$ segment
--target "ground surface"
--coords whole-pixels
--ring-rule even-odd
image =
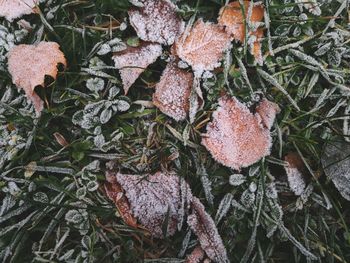
[[[296,0],[281,0],[263,1],[265,8],[265,35],[262,49],[265,57],[263,66],[255,65],[246,44],[234,43],[225,65],[201,82],[205,100],[204,108],[198,112],[192,124],[187,120],[176,122],[149,105],[155,84],[166,65],[167,47],[162,57],[148,68],[125,97],[108,45],[101,50],[102,45],[117,37],[129,45],[137,45],[136,33],[128,23],[127,12],[131,4],[126,0],[70,1],[51,0],[40,4],[40,13],[24,17],[33,27],[25,31],[16,21],[11,23],[0,17],[0,149],[0,260],[8,262],[181,262],[191,252],[197,241],[193,235],[188,239],[186,226],[172,237],[164,240],[152,240],[126,225],[118,215],[115,207],[98,188],[105,179],[104,172],[108,161],[113,160],[120,171],[137,174],[153,173],[162,169],[174,170],[185,179],[216,221],[231,262],[350,262],[350,198],[349,151],[350,38],[349,3],[345,0],[310,1],[309,5]],[[281,110],[271,130],[273,142],[271,155],[238,172],[225,167],[214,161],[209,153],[201,144],[201,137],[223,91],[253,107],[261,95],[278,104]],[[58,42],[66,57],[68,66],[64,72],[59,73],[57,80],[47,79],[48,88],[36,90],[46,101],[41,117],[37,118],[23,91],[16,91],[7,68],[7,53],[14,44],[31,44],[42,40]],[[220,8],[226,4],[224,0],[199,0],[195,1],[177,1],[180,15],[187,21],[194,16],[215,22]],[[118,110],[108,112],[96,109],[97,119],[84,118],[82,110],[89,104],[98,103],[106,105],[114,100],[122,101]],[[287,178],[284,158],[290,152],[300,157],[302,176]]]

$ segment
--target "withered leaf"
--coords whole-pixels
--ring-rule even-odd
[[[255,4],[248,1],[244,1],[244,15],[241,7],[239,1],[235,1],[230,3],[222,8],[219,15],[218,21],[220,25],[225,26],[226,31],[230,34],[237,40],[244,43],[246,25],[245,27],[244,20],[249,19],[248,14],[250,4]],[[255,35],[256,39],[251,47],[251,52],[259,64],[262,64],[263,62],[260,39],[262,38],[264,33],[263,29],[259,28],[248,33],[254,36]],[[261,22],[264,16],[264,10],[262,5],[255,5],[252,7],[252,11],[249,22],[252,23]]]
[[[124,191],[120,184],[117,181],[114,175],[112,174],[107,173],[106,177],[107,181],[104,185],[104,189],[106,193],[110,200],[114,202],[124,222],[132,227],[137,227],[137,221],[133,216],[131,213],[130,205],[124,193]]]
[[[183,60],[190,65],[191,65],[194,70],[198,72],[202,72],[205,70],[212,70],[219,66],[219,62],[223,57],[224,51],[230,47],[231,38],[221,26],[207,22],[203,22],[203,20],[199,19],[188,32],[184,33],[175,43],[175,53]]]
[[[264,98],[260,101],[260,102],[256,109],[256,113],[259,114],[265,127],[270,130],[274,122],[276,115],[276,114],[280,112],[280,109],[277,104],[274,103]]]
[[[260,160],[261,158],[270,154],[271,138],[269,128],[273,119],[277,112],[275,110],[277,106],[261,107],[259,113],[252,114],[248,108],[233,97],[231,98],[226,96],[219,99],[219,107],[213,114],[213,120],[207,126],[207,132],[202,139],[202,143],[210,152],[216,160],[226,166],[239,170],[243,167],[246,167]],[[268,102],[262,101],[263,105]]]
[[[215,224],[213,220],[210,215],[206,213],[203,205],[197,197],[193,197],[192,202],[192,213],[188,217],[187,222],[193,231],[197,236],[200,243],[202,249],[204,250],[208,257],[216,262],[220,262],[224,263],[229,262],[227,256],[226,250],[224,246]]]
[[[180,178],[173,173],[163,173],[159,172],[153,175],[147,175],[144,177],[137,175],[131,175],[116,173],[115,177],[118,183],[121,185],[130,204],[130,208],[133,215],[145,228],[149,230],[154,237],[159,238],[163,238],[163,229],[166,219],[168,223],[166,232],[168,237],[174,234],[177,228],[177,224],[180,218],[179,208],[181,207],[180,188]],[[190,201],[192,196],[188,186],[187,186],[188,191],[187,196]]]
[[[130,47],[120,52],[114,53],[113,58],[116,68],[119,70],[122,80],[125,93],[126,95],[132,85],[150,64],[154,63],[157,59],[162,53],[162,49],[161,45],[152,43],[143,43],[138,47]]]
[[[205,253],[201,247],[202,246],[196,246],[194,250],[186,257],[186,259],[185,263],[201,263],[203,260],[205,256]]]
[[[323,155],[321,156],[321,160],[322,166],[327,177],[332,180],[335,186],[343,197],[350,202],[350,157],[349,159],[350,153],[350,143],[343,141],[329,141],[325,146]]]
[[[33,0],[0,0],[0,17],[4,17],[10,22],[25,15],[31,14],[36,12],[35,7],[38,2],[39,1]]]
[[[130,22],[137,34],[142,40],[147,41],[154,42],[166,45],[172,45],[176,39],[182,32],[184,28],[184,23],[181,19],[176,12],[176,7],[171,1],[167,0],[147,0],[143,2],[143,6],[140,8],[134,8],[129,11],[129,16]]]
[[[117,173],[109,171],[106,176],[108,182],[105,187],[108,197],[117,204],[115,200],[120,200],[121,187],[127,198],[127,204],[129,204],[130,212],[129,214],[136,218],[140,224],[150,232],[155,238],[164,238],[164,234],[171,237],[183,220],[184,214],[188,214],[191,207],[191,213],[188,217],[187,222],[197,236],[200,242],[202,250],[206,253],[208,257],[219,262],[226,262],[227,257],[225,248],[219,235],[214,222],[212,218],[205,212],[204,207],[197,198],[192,195],[189,185],[173,172],[158,172],[153,175],[148,174],[143,176]],[[124,209],[124,214],[127,214]]]
[[[294,194],[299,196],[303,193],[306,186],[303,176],[303,173],[305,170],[304,164],[301,158],[297,153],[291,152],[285,156],[285,160],[287,164],[284,168],[286,172],[290,189],[291,189]]]
[[[36,94],[34,90],[36,86],[44,86],[45,78],[46,75],[56,79],[58,71],[57,67],[59,63],[66,66],[66,60],[64,55],[60,50],[59,44],[52,42],[41,42],[36,45],[18,45],[11,49],[8,55],[8,69],[12,77],[13,83],[18,87],[24,90],[28,99],[31,100],[37,113],[41,112],[43,108],[43,102],[40,97]]]
[[[189,99],[191,91],[193,80],[193,74],[177,67],[175,63],[169,63],[164,71],[159,83],[156,86],[155,92],[153,96],[153,101],[154,105],[158,107],[163,113],[171,117],[177,121],[183,120],[186,118],[189,108]]]

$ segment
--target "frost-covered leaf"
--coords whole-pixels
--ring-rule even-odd
[[[246,167],[258,161],[265,156],[270,155],[271,139],[269,128],[264,127],[264,123],[259,114],[252,114],[246,106],[241,103],[234,97],[222,97],[219,101],[219,107],[213,114],[213,121],[207,125],[207,132],[202,139],[202,143],[211,153],[215,160],[225,165],[234,169],[239,170],[243,167]],[[268,119],[269,120],[273,119],[273,112]]]
[[[317,56],[321,56],[325,54],[331,49],[332,45],[332,44],[333,43],[329,42],[325,44],[321,46],[321,47],[316,50],[314,54]]]
[[[106,108],[101,112],[100,119],[101,124],[105,124],[111,119],[113,111],[111,110],[113,109],[107,108]]]
[[[350,202],[350,144],[345,142],[328,142],[325,147],[324,152],[321,158],[322,165],[325,173],[333,182],[336,187],[339,191],[342,196]]]
[[[242,184],[246,181],[246,176],[245,176],[241,174],[232,174],[231,176],[230,174],[229,181],[230,185],[237,186],[241,185]]]
[[[104,84],[105,84],[103,79],[96,77],[97,78],[92,78],[88,79],[86,83],[86,87],[91,91],[96,92],[102,91],[104,88]]]
[[[186,260],[185,263],[198,263],[203,262],[203,260],[205,257],[205,253],[201,247],[202,246],[196,246],[195,248],[190,254],[186,256]]]
[[[120,52],[114,53],[113,58],[116,67],[119,71],[121,76],[125,93],[127,94],[130,87],[138,78],[150,64],[154,63],[157,59],[162,53],[162,47],[158,44],[148,43],[144,43],[137,47],[128,47],[127,49]]]
[[[189,108],[189,99],[193,82],[193,74],[177,67],[174,63],[169,63],[164,71],[162,76],[159,82],[156,86],[155,92],[153,96],[153,101],[154,105],[158,107],[163,113],[173,118],[177,121],[183,120],[186,118]]]
[[[336,49],[332,49],[327,53],[328,63],[333,67],[339,67],[339,64],[340,66],[342,56],[340,52]]]
[[[10,22],[25,15],[31,14],[36,12],[35,8],[36,4],[40,1],[34,0],[1,0],[0,3],[0,17],[4,17]]]
[[[243,1],[244,5],[241,7],[239,1],[229,3],[220,10],[218,21],[220,25],[225,26],[226,31],[233,36],[233,38],[243,43],[245,38],[246,32],[246,28],[250,29],[248,28],[250,24],[252,27],[248,34],[255,37],[252,44],[251,48],[251,52],[259,64],[263,63],[260,39],[264,36],[264,32],[262,28],[256,29],[254,25],[263,20],[264,14],[264,10],[261,4],[255,4],[250,1]],[[247,18],[247,27],[244,22]],[[249,11],[251,7],[251,15]],[[249,7],[251,3],[253,6]],[[242,9],[242,8],[244,8],[244,14]]]
[[[193,231],[197,236],[200,243],[202,249],[204,250],[208,257],[216,262],[228,262],[227,254],[221,238],[214,222],[210,215],[206,213],[203,205],[198,198],[194,197],[193,198],[191,206],[192,208],[192,213],[188,217],[187,222]]]
[[[284,167],[288,178],[288,181],[290,188],[294,193],[294,194],[299,196],[303,193],[306,186],[303,176],[304,166],[303,162],[299,155],[296,153],[289,153],[289,154],[285,156],[285,160],[288,164]]]
[[[53,42],[41,42],[36,45],[18,45],[11,49],[8,56],[8,70],[12,76],[12,80],[15,85],[25,91],[27,98],[31,100],[38,114],[43,110],[43,102],[40,97],[36,94],[34,90],[36,86],[44,86],[46,75],[50,76],[55,79],[58,72],[57,65],[62,64],[66,67],[66,60],[63,53],[61,52],[57,43]]]
[[[271,129],[272,126],[274,122],[277,113],[278,114],[280,111],[280,109],[277,104],[274,103],[264,98],[259,104],[256,109],[256,113],[260,115],[261,118],[264,125],[267,129]]]
[[[224,30],[221,26],[207,22],[203,22],[200,18],[187,33],[186,31],[177,41],[175,45],[175,53],[183,60],[190,65],[191,65],[194,70],[201,73],[206,70],[212,70],[220,65],[220,61],[223,57],[224,53],[230,46],[231,38]]]
[[[178,221],[181,215],[179,209],[181,204],[180,191],[180,178],[173,173],[163,173],[159,172],[153,175],[147,175],[143,177],[136,175],[119,174],[121,173],[106,175],[112,180],[116,180],[125,192],[125,194],[130,205],[130,209],[133,216],[145,227],[149,230],[152,235],[158,238],[164,238],[164,224],[166,219],[168,223],[166,229],[167,236],[172,236],[176,231]],[[189,186],[187,186],[188,192],[186,193],[188,202],[191,200],[191,194]],[[112,186],[116,186],[115,182]]]
[[[130,22],[136,31],[137,35],[143,40],[146,41],[154,42],[166,45],[172,45],[176,39],[182,32],[184,28],[184,23],[181,19],[176,12],[176,6],[169,0],[144,0],[142,8],[135,8],[129,11],[129,16]]]

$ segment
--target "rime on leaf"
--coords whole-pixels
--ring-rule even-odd
[[[153,103],[165,114],[173,118],[177,121],[183,120],[185,119],[189,109],[189,99],[191,91],[193,80],[193,74],[184,70],[180,69],[173,63],[169,63],[164,71],[159,83],[156,86],[155,92],[153,96]]]
[[[328,178],[330,178],[340,193],[346,200],[350,201],[350,144],[346,142],[330,142],[326,144],[323,155],[322,154],[321,160],[324,171]]]
[[[182,32],[184,28],[184,23],[176,13],[176,7],[171,1],[167,0],[147,0],[143,2],[143,7],[139,8],[134,8],[129,11],[129,16],[130,22],[137,34],[142,40],[147,41],[154,42],[166,45],[172,45],[176,39]]]
[[[306,186],[305,183],[303,176],[303,173],[305,170],[304,164],[300,156],[296,153],[290,153],[285,156],[285,161],[287,162],[287,166],[285,166],[285,170],[287,175],[288,181],[290,188],[294,193],[294,194],[299,196],[303,193]]]
[[[132,216],[130,208],[130,205],[126,197],[122,188],[113,175],[108,175],[107,173],[107,181],[109,181],[104,184],[104,188],[107,195],[110,200],[114,202],[121,216],[125,223],[132,227],[137,227],[137,223],[136,219]]]
[[[223,57],[224,51],[230,47],[231,38],[224,30],[221,26],[207,22],[203,22],[200,18],[193,26],[190,31],[185,33],[179,38],[175,44],[175,53],[183,60],[190,65],[191,65],[194,71],[201,72],[208,70],[212,70],[219,66],[219,62]]]
[[[270,123],[276,113],[275,111],[265,113],[261,110],[260,113],[252,114],[246,106],[241,103],[234,97],[230,98],[226,96],[219,99],[219,107],[213,114],[213,121],[207,125],[207,132],[202,139],[202,143],[211,153],[215,160],[226,166],[239,170],[243,167],[253,164],[265,156],[270,155],[271,139],[269,129],[264,126],[263,118],[259,115],[269,116],[269,118],[264,117],[268,124]]]
[[[201,247],[202,246],[196,246],[194,250],[186,257],[186,259],[185,263],[201,263],[203,260],[205,256],[205,253]]]
[[[8,55],[8,69],[12,77],[13,83],[18,87],[24,90],[28,99],[32,101],[37,113],[41,112],[43,108],[43,102],[40,98],[34,91],[36,86],[44,86],[45,78],[46,75],[56,79],[58,71],[57,66],[59,64],[66,66],[66,60],[63,53],[61,52],[57,43],[53,42],[41,42],[36,45],[18,45],[11,49]]]
[[[263,124],[267,129],[271,129],[272,126],[274,122],[276,115],[276,114],[280,112],[280,109],[277,104],[274,103],[264,98],[259,104],[256,109],[256,113],[259,114],[262,120]]]
[[[120,52],[114,53],[113,58],[116,67],[119,71],[121,76],[125,93],[126,95],[131,86],[138,78],[150,64],[154,63],[157,59],[162,53],[162,49],[161,45],[152,43],[143,43],[138,47],[128,47],[127,49]]]
[[[230,3],[222,8],[220,11],[218,21],[220,25],[225,26],[226,31],[233,36],[233,38],[241,42],[244,42],[245,36],[245,31],[246,27],[244,21],[246,19],[248,19],[248,12],[251,1],[244,1],[244,17],[243,15],[243,11],[238,0]],[[257,37],[256,41],[253,43],[251,52],[259,63],[262,64],[261,44],[259,41],[263,36],[263,29],[260,28],[256,30],[248,33]],[[264,8],[260,5],[256,5],[252,7],[252,12],[249,23],[261,22],[264,16]]]
[[[201,247],[206,253],[208,257],[216,262],[228,262],[227,254],[221,238],[214,222],[210,215],[206,213],[203,205],[197,197],[193,197],[191,206],[192,212],[188,217],[187,222],[190,227],[196,235],[200,243]]]
[[[35,9],[36,3],[39,1],[33,0],[0,0],[0,17],[5,17],[8,21],[12,22],[13,20],[21,17],[24,15],[35,13]]]
[[[177,224],[181,216],[179,210],[181,205],[180,190],[180,178],[173,173],[166,174],[159,172],[155,174],[142,177],[137,175],[115,174],[116,181],[121,185],[130,204],[130,208],[133,215],[137,220],[157,238],[164,238],[164,223],[168,221],[167,230],[167,236],[170,236],[174,234],[177,228]],[[188,187],[187,196],[190,203],[192,195]]]

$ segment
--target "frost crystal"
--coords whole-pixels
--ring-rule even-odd
[[[156,89],[153,97],[153,101],[154,105],[158,107],[163,113],[173,118],[177,121],[184,120],[186,116],[189,109],[189,99],[191,91],[193,80],[193,74],[184,70],[180,69],[176,67],[175,63],[169,63],[164,71],[159,83],[156,85]]]
[[[321,158],[322,165],[326,175],[331,179],[338,190],[343,197],[349,201],[350,201],[350,157],[349,159],[350,153],[350,144],[345,142],[328,142],[325,147],[324,153]]]
[[[176,39],[182,32],[184,28],[184,23],[176,13],[176,6],[168,0],[147,0],[143,2],[143,7],[139,8],[140,9],[135,8],[129,11],[130,22],[136,31],[138,36],[143,40],[146,41],[154,42],[166,45],[172,45]]]
[[[189,215],[187,220],[188,224],[197,236],[201,246],[208,256],[208,257],[216,262],[228,262],[227,254],[221,238],[216,227],[214,222],[212,218],[206,213],[203,205],[197,197],[193,197],[192,204],[192,214]]]
[[[255,163],[262,158],[270,154],[271,140],[269,129],[264,127],[262,119],[259,114],[252,114],[246,106],[241,103],[235,98],[222,97],[219,101],[219,106],[213,115],[213,121],[207,125],[207,133],[203,136],[202,143],[211,153],[214,158],[219,162],[227,166],[237,170]]]
[[[113,59],[115,63],[116,68],[119,69],[123,84],[125,93],[127,93],[131,86],[148,66],[156,61],[158,57],[162,54],[162,47],[158,44],[148,43],[144,43],[138,47],[129,47],[125,50],[114,54]]]
[[[220,65],[219,61],[223,58],[224,52],[231,46],[231,38],[224,30],[221,26],[207,22],[203,22],[200,18],[194,25],[187,34],[183,34],[177,41],[175,44],[175,53],[183,60],[190,65],[191,65],[194,70],[201,73],[206,70],[212,70]]]
[[[8,69],[12,77],[13,83],[18,87],[24,89],[25,92],[28,99],[32,101],[37,113],[40,113],[43,108],[43,102],[39,96],[34,92],[35,86],[44,86],[45,80],[45,75],[51,76],[55,79],[58,72],[57,65],[62,64],[66,67],[66,60],[63,53],[61,52],[57,43],[53,42],[41,42],[37,45],[18,45],[11,49],[8,56]],[[22,62],[26,60],[26,64]]]
[[[35,12],[34,8],[38,1],[34,0],[1,0],[0,3],[0,17],[5,17],[8,21],[12,22],[14,19],[19,18],[25,15],[31,14]]]
[[[295,153],[290,153],[285,157],[285,161],[288,163],[286,167],[285,165],[285,169],[288,179],[288,181],[290,188],[294,193],[294,194],[299,196],[303,193],[306,186],[305,182],[303,178],[302,171],[304,167],[304,165],[299,155]]]

